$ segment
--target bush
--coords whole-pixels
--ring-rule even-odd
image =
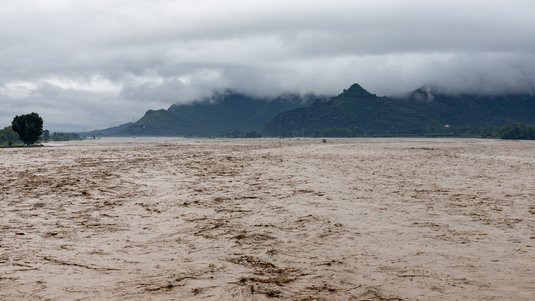
[[[245,138],[261,138],[261,135],[255,131],[250,131],[245,134]]]
[[[516,140],[535,140],[535,127],[524,125],[526,124],[515,124],[506,127],[502,129],[500,133],[500,137],[503,139]]]
[[[82,140],[82,138],[79,134],[75,133],[58,132],[54,132],[49,138],[50,141],[65,141],[78,140]]]
[[[5,127],[4,129],[0,130],[0,145],[5,145],[12,146],[13,144],[22,143],[18,135],[15,131],[13,131],[11,127]]]

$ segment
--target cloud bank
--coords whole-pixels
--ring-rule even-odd
[[[174,103],[187,102],[208,95],[214,90],[229,88],[258,95],[272,95],[284,92],[335,94],[355,82],[380,95],[398,94],[430,83],[452,91],[490,93],[515,92],[535,93],[535,2],[523,0],[421,1],[411,0],[399,1],[383,0],[363,1],[341,0],[250,1],[244,0],[127,0],[70,1],[66,0],[3,0],[0,6],[0,126],[8,125],[15,115],[35,111],[43,116],[46,127],[55,130],[83,130],[101,128],[135,120],[148,109],[165,108]]]

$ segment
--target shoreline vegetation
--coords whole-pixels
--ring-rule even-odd
[[[518,123],[501,128],[486,128],[482,129],[472,128],[468,128],[448,133],[410,134],[402,134],[362,135],[343,135],[343,132],[338,135],[306,136],[290,135],[275,137],[263,136],[254,131],[243,133],[239,131],[234,131],[227,135],[208,137],[183,137],[186,138],[218,138],[241,139],[276,138],[470,138],[491,139],[514,140],[535,140],[535,126]],[[0,131],[0,148],[11,148],[46,147],[41,143],[68,141],[79,141],[91,139],[93,140],[103,138],[94,136],[92,137],[82,136],[78,133],[56,132],[48,136],[45,134],[38,139],[38,144],[30,145],[25,145],[14,131],[10,127],[6,127]],[[167,136],[171,138],[176,136]],[[331,134],[337,133],[332,131]]]
[[[409,137],[436,138],[480,138],[514,140],[535,140],[535,126],[528,125],[523,123],[516,123],[502,127],[477,127],[473,126],[459,127],[451,127],[447,124],[442,127],[428,127],[425,132],[382,132],[363,131],[347,128],[323,128],[312,133],[296,128],[292,130],[281,132],[277,135],[273,134],[264,135],[260,132],[255,131],[233,130],[224,134],[204,136],[200,135],[119,135],[112,135],[108,137],[173,137],[196,138],[259,138],[265,137],[274,138],[303,138],[307,137],[314,138],[397,138]],[[43,147],[42,142],[81,140],[102,138],[94,133],[88,137],[85,133],[63,132],[53,132],[51,135],[49,130],[42,130],[42,118],[36,113],[32,113],[15,117],[12,124],[0,130],[0,148]]]
[[[46,129],[36,142],[37,144],[28,145],[24,144],[17,133],[9,126],[0,130],[0,148],[13,148],[36,147],[43,147],[42,143],[46,143],[52,141],[60,141],[83,140],[88,138],[86,137],[82,137],[77,133],[69,132],[71,133],[63,132],[53,132],[51,135]]]
[[[131,138],[154,137],[167,137],[198,138],[215,139],[219,138],[236,139],[261,138],[470,138],[493,139],[516,140],[535,140],[535,126],[532,126],[520,123],[516,123],[503,127],[487,127],[479,128],[475,127],[457,128],[449,128],[441,132],[415,133],[402,134],[396,133],[389,134],[387,133],[378,134],[354,133],[349,132],[345,129],[334,128],[330,129],[325,129],[320,133],[311,135],[305,132],[304,136],[302,131],[289,132],[278,135],[263,135],[255,131],[248,131],[246,132],[237,130],[219,135],[210,135],[206,136],[202,135],[164,135],[129,135],[93,136],[92,138],[85,136],[81,136],[81,140],[88,139],[113,138]]]
[[[204,138],[211,139],[216,138],[239,139],[277,138],[471,138],[490,139],[513,140],[535,140],[535,127],[522,124],[513,124],[500,129],[485,130],[482,134],[477,134],[477,130],[468,130],[462,134],[458,135],[452,134],[434,134],[432,133],[424,135],[418,134],[407,134],[403,135],[397,134],[387,135],[389,134],[377,135],[356,135],[352,136],[340,135],[310,136],[295,136],[263,137],[255,132],[252,136],[249,132],[242,136],[236,131],[231,135],[226,135],[219,137],[183,137],[186,138]],[[20,139],[6,138],[4,132],[10,127],[0,130],[0,148],[12,148],[45,147],[42,143],[52,142],[79,141],[91,139],[93,140],[103,138],[101,137],[93,137],[81,136],[76,133],[70,133],[54,132],[48,140],[39,139],[40,144],[28,145],[23,144]]]

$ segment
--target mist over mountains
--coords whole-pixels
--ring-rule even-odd
[[[423,87],[405,94],[391,97],[380,97],[370,93],[357,84],[356,83],[339,95],[323,102],[318,102],[309,107],[290,111],[279,115],[268,123],[265,127],[263,133],[267,135],[276,135],[279,128],[288,131],[279,134],[285,136],[292,136],[296,131],[302,133],[306,136],[374,136],[425,135],[458,136],[474,134],[478,135],[486,130],[491,131],[509,124],[520,122],[531,124],[535,123],[535,96],[527,94],[513,94],[505,95],[483,94],[449,94],[430,87]]]
[[[137,121],[106,129],[82,133],[88,136],[173,136],[196,137],[245,137],[249,134],[253,136],[284,137],[304,136],[309,137],[335,137],[432,135],[445,136],[484,135],[501,127],[515,123],[535,124],[535,96],[527,93],[518,94],[487,94],[449,93],[431,86],[426,86],[404,94],[388,97],[372,94],[358,84],[354,84],[335,97],[310,95],[285,94],[272,98],[263,98],[227,90],[188,104],[175,104],[167,109],[149,110]]]
[[[218,137],[229,136],[238,137],[252,131],[259,133],[265,124],[279,114],[294,109],[307,106],[323,98],[315,95],[284,94],[274,98],[265,98],[248,95],[230,90],[215,93],[210,97],[202,98],[191,103],[173,105],[166,110],[148,110],[144,116],[137,121],[106,129],[83,133],[84,135],[109,136],[175,136],[198,137]]]

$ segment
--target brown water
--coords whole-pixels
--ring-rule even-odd
[[[535,143],[482,140],[401,139],[321,140],[175,140],[169,139],[103,140],[67,143],[44,148],[0,149],[0,300],[265,300],[274,298],[297,300],[531,300],[535,294]]]

